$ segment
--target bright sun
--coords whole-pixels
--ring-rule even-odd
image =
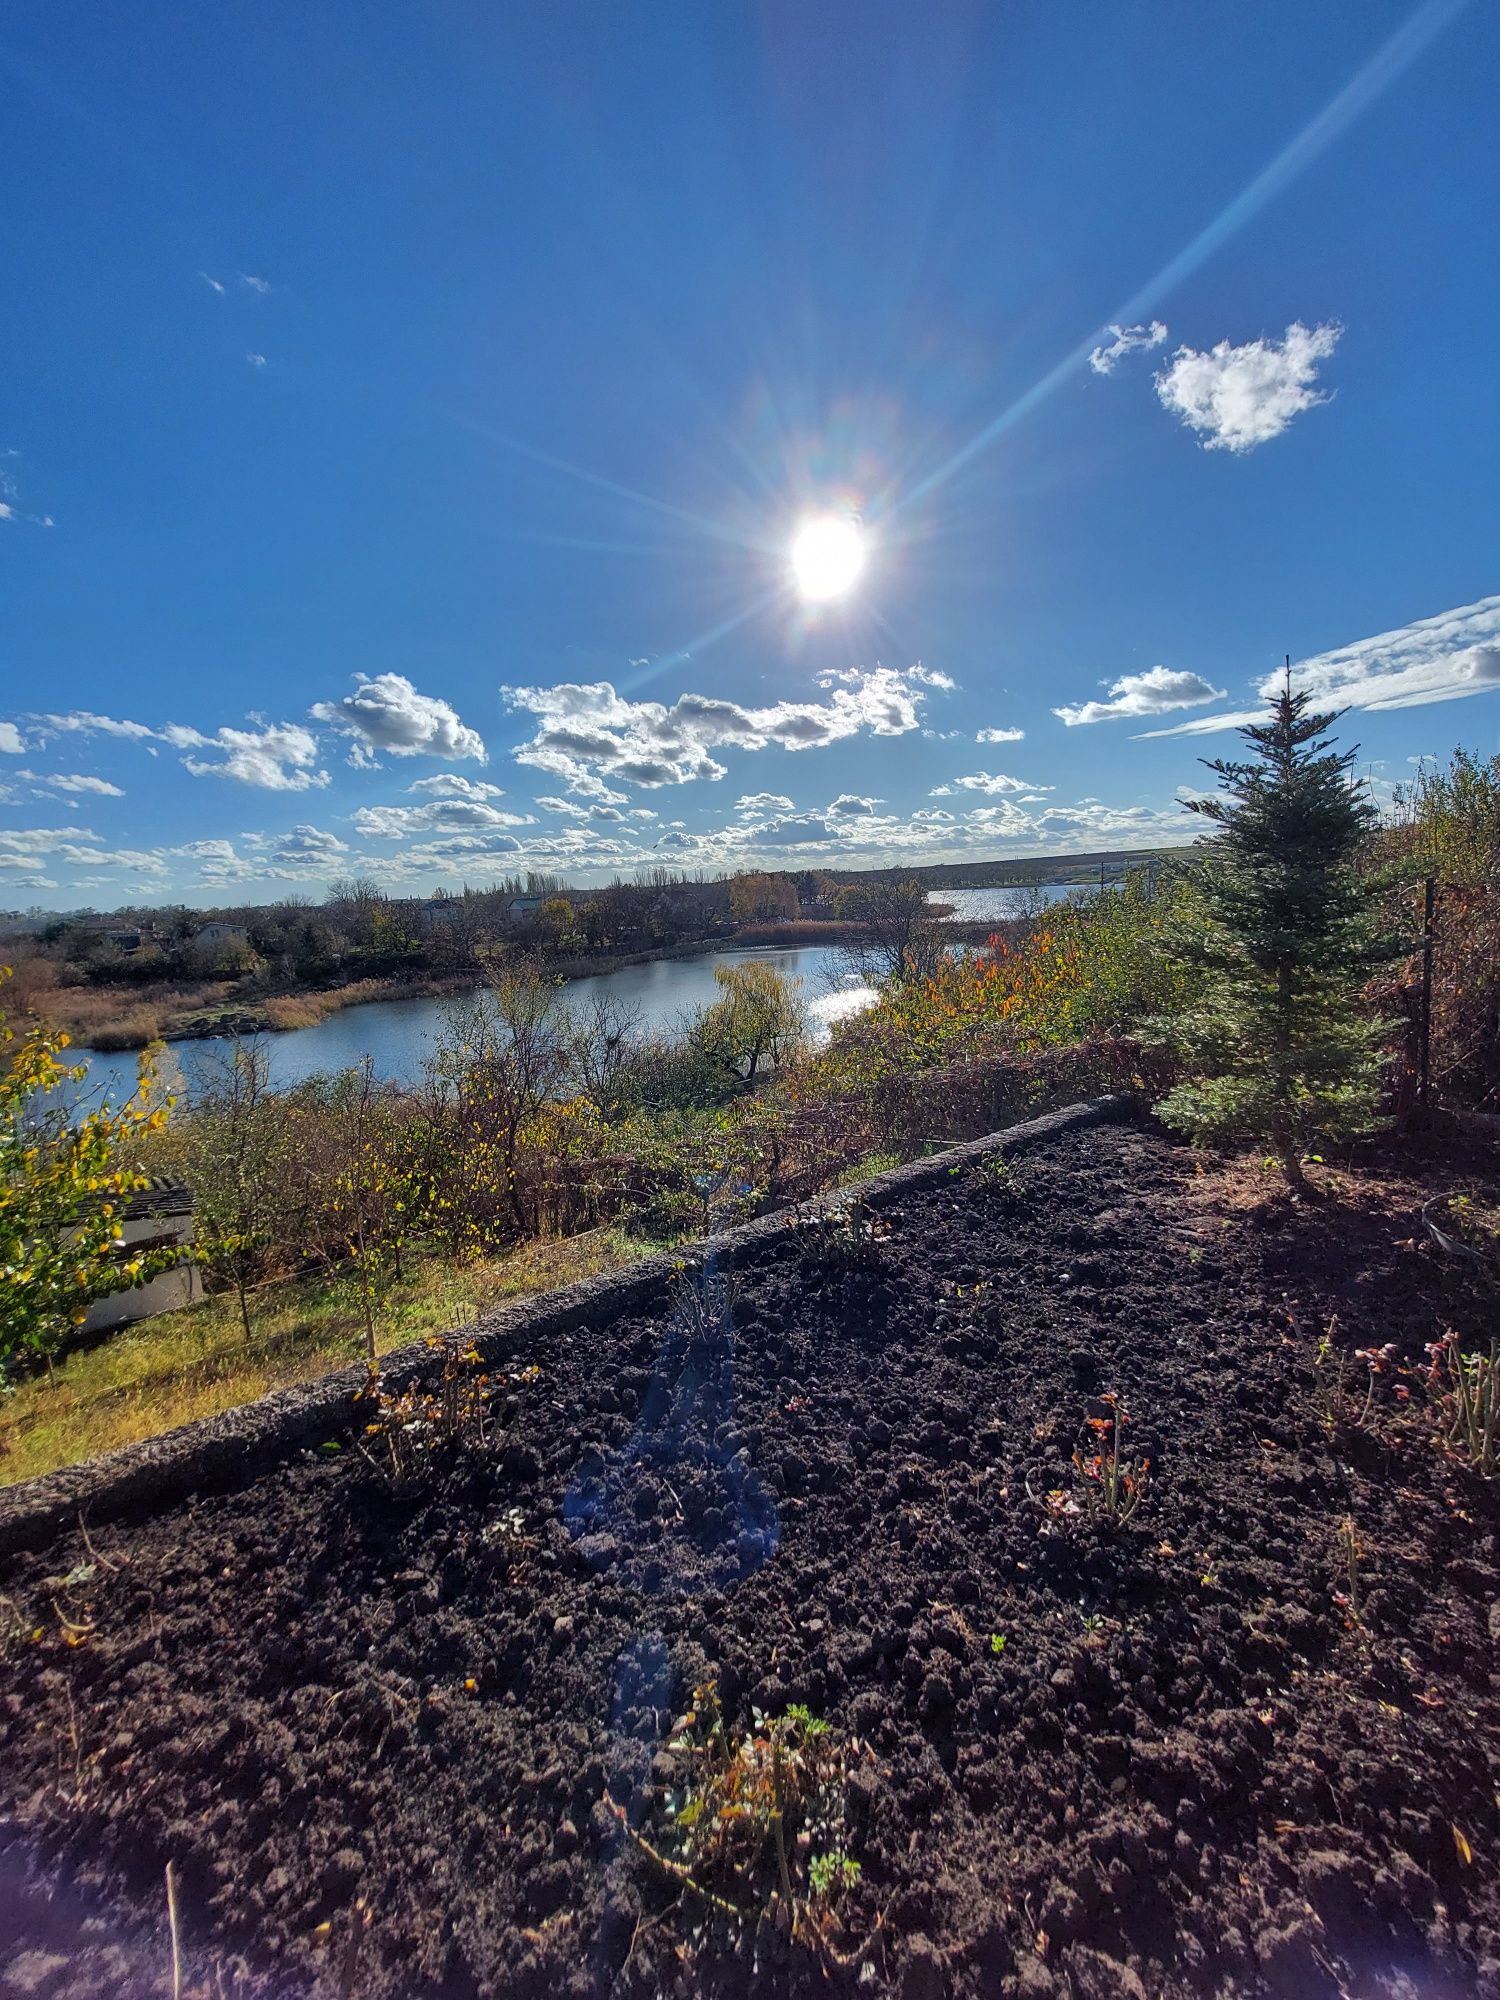
[[[866,564],[866,546],[857,520],[846,515],[827,514],[806,519],[797,531],[790,548],[790,562],[798,593],[806,601],[826,601],[845,595],[856,584]]]

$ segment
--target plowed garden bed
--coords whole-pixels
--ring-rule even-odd
[[[1413,1358],[1448,1325],[1487,1343],[1496,1305],[1476,1267],[1431,1245],[1419,1209],[1436,1190],[1495,1196],[1473,1161],[1379,1161],[1326,1176],[1316,1202],[1269,1201],[1254,1168],[1207,1167],[1151,1130],[1107,1126],[899,1200],[874,1248],[789,1229],[733,1279],[732,1324],[693,1328],[671,1302],[517,1356],[486,1443],[463,1447],[399,1490],[347,1440],[226,1494],[0,1562],[9,1640],[0,1667],[0,1932],[4,1995],[156,1996],[172,1991],[163,1864],[175,1863],[184,1993],[263,1997],[853,1993],[997,1996],[1396,1996],[1440,2000],[1500,1992],[1496,1491],[1438,1449],[1424,1396],[1352,1395],[1329,1423],[1310,1363],[1330,1319],[1340,1351],[1395,1341]],[[802,1703],[827,1724],[824,1824],[786,1845],[801,1917],[792,1940],[771,1838],[747,1879],[717,1879],[735,1918],[661,1865],[687,1851],[666,1806],[689,1796],[675,1722],[709,1680],[737,1731]],[[1152,1469],[1135,1518],[1113,1531],[1098,1522],[1070,1458],[1112,1390],[1133,1417],[1125,1439]],[[811,1898],[810,1865],[820,1842],[858,1862],[859,1874]]]

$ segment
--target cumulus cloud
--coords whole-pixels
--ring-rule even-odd
[[[73,733],[100,734],[143,743],[155,756],[154,743],[164,743],[179,750],[219,753],[218,757],[183,757],[185,768],[195,776],[222,775],[265,790],[298,791],[323,787],[330,783],[328,771],[317,768],[317,739],[300,724],[268,724],[253,716],[250,728],[223,727],[211,733],[173,722],[157,729],[139,722],[81,710],[62,713],[41,713],[32,718],[42,735]]]
[[[431,842],[411,851],[418,860],[427,857],[476,861],[487,855],[511,856],[522,851],[522,843],[514,837],[497,832],[488,836],[471,834],[457,835]]]
[[[17,866],[21,861],[32,863],[41,855],[55,852],[82,841],[95,841],[98,837],[90,829],[73,826],[59,828],[53,827],[11,829],[0,830],[0,865]]]
[[[626,700],[607,682],[504,688],[508,705],[537,717],[537,733],[514,752],[518,760],[560,778],[571,792],[586,795],[610,778],[646,789],[723,778],[727,767],[712,753],[717,750],[755,751],[774,746],[790,751],[821,747],[863,732],[894,737],[916,729],[926,687],[951,685],[947,678],[920,667],[902,671],[878,667],[848,670],[819,677],[826,700],[751,707],[689,692],[670,705]],[[618,794],[603,802],[620,803]]]
[[[1023,740],[1026,731],[1018,727],[987,727],[979,730],[976,734],[975,741],[982,744],[989,744],[1013,742]]]
[[[829,843],[834,836],[825,819],[812,814],[802,814],[774,820],[746,831],[742,837],[748,846],[802,847],[811,843],[822,844]]]
[[[85,774],[52,774],[39,779],[41,783],[57,791],[68,794],[88,794],[113,797],[126,796],[121,788],[99,777]]]
[[[873,815],[876,807],[883,803],[881,799],[863,795],[841,794],[825,808],[825,817],[830,820],[855,819]]]
[[[1161,403],[1201,435],[1204,448],[1243,453],[1280,435],[1300,412],[1330,399],[1314,386],[1318,364],[1332,355],[1342,330],[1335,322],[1310,329],[1294,321],[1279,342],[1262,338],[1236,347],[1226,340],[1205,352],[1182,346],[1155,381]]]
[[[1293,685],[1307,690],[1321,709],[1394,710],[1494,692],[1500,688],[1500,594],[1297,662],[1292,666]],[[1144,732],[1149,736],[1194,735],[1238,727],[1265,719],[1265,704],[1281,681],[1280,671],[1272,671],[1259,684],[1260,703],[1255,707],[1198,718],[1165,730]]]
[[[17,726],[13,722],[3,721],[0,725],[0,753],[9,754],[23,754],[25,746]]]
[[[328,785],[330,773],[317,767],[317,742],[312,733],[300,725],[282,723],[242,729],[224,726],[211,735],[181,725],[169,724],[159,734],[177,748],[213,750],[222,753],[217,760],[188,756],[183,759],[184,766],[194,777],[221,776],[262,789],[297,792]]]
[[[1153,349],[1166,342],[1168,327],[1158,319],[1147,323],[1127,327],[1111,324],[1107,330],[1115,337],[1109,344],[1096,347],[1090,355],[1090,365],[1097,374],[1108,375],[1124,357],[1133,352]]]
[[[1038,788],[1030,782],[1009,775],[980,772],[955,778],[949,783],[933,788],[928,796],[937,797],[951,796],[955,790],[978,792],[993,796],[1003,794],[1052,789],[1048,787]]]
[[[763,792],[743,795],[737,801],[737,810],[741,812],[763,812],[784,813],[794,811],[794,801],[789,797],[781,794]]]
[[[373,766],[379,751],[396,756],[428,755],[450,759],[486,761],[486,747],[477,732],[463,724],[453,707],[441,699],[420,694],[406,676],[390,672],[371,677],[358,674],[356,691],[339,701],[316,703],[310,712],[314,719],[330,724],[352,740],[348,761],[357,766]]]
[[[284,864],[296,866],[310,866],[331,861],[349,852],[347,844],[331,832],[308,824],[299,824],[283,835],[272,837],[270,850],[274,859]]]
[[[473,800],[491,800],[506,796],[503,788],[490,782],[473,779],[458,773],[442,773],[416,780],[407,788],[409,792],[435,798],[459,798]]]
[[[360,808],[353,816],[353,826],[362,836],[382,838],[406,838],[426,831],[493,829],[533,824],[531,817],[500,810],[484,799],[451,797],[435,799],[416,807],[386,806]]]
[[[1198,674],[1157,665],[1140,674],[1122,676],[1109,685],[1109,699],[1059,706],[1052,711],[1070,727],[1122,717],[1138,717],[1223,699],[1224,690],[1218,690]]]

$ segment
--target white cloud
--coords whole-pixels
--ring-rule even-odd
[[[13,449],[0,449],[0,522],[25,523],[50,529],[55,525],[51,515],[37,515],[22,509],[20,490],[13,468],[20,462],[21,454]]]
[[[97,776],[78,774],[57,774],[43,777],[39,782],[60,792],[71,794],[89,794],[113,797],[125,797],[121,788]]]
[[[722,779],[728,772],[711,752],[727,747],[749,752],[773,746],[792,751],[824,746],[863,732],[892,736],[915,730],[925,687],[951,685],[946,678],[919,667],[904,671],[878,667],[823,675],[818,682],[829,698],[819,702],[782,702],[757,708],[690,693],[670,705],[625,700],[609,682],[502,689],[509,705],[538,717],[537,734],[514,752],[518,760],[562,779],[572,792],[587,795],[607,777],[644,788]]]
[[[7,865],[18,865],[17,857],[28,862],[43,854],[57,851],[67,845],[83,840],[94,840],[98,838],[89,829],[71,826],[63,828],[29,828],[0,830],[0,861]],[[6,856],[13,857],[8,861],[3,861]]]
[[[841,794],[825,808],[825,817],[831,820],[847,820],[870,816],[883,801],[877,798],[863,795]]]
[[[223,296],[226,290],[224,283],[204,271],[200,271],[199,275],[205,285],[217,295]]]
[[[1107,330],[1116,337],[1109,345],[1096,347],[1090,355],[1090,364],[1094,371],[1102,375],[1109,375],[1121,359],[1132,352],[1153,349],[1164,343],[1168,333],[1167,326],[1158,319],[1149,323],[1127,327],[1111,324]]]
[[[1109,685],[1110,699],[1061,706],[1052,711],[1069,727],[1122,717],[1138,717],[1223,699],[1224,690],[1218,690],[1199,674],[1156,665],[1139,675],[1124,675]]]
[[[1319,708],[1391,710],[1500,691],[1500,594],[1294,663],[1293,684],[1311,692]],[[1192,735],[1239,727],[1265,719],[1265,703],[1282,679],[1275,670],[1260,682],[1261,706],[1196,719],[1169,729],[1144,733],[1151,736]]]
[[[802,814],[775,820],[746,831],[741,838],[752,847],[803,847],[809,844],[826,844],[833,839],[832,831],[824,819],[812,814]]]
[[[267,358],[263,353],[255,352],[247,352],[245,356],[246,361],[253,369],[262,370],[268,365]]]
[[[348,845],[331,832],[306,824],[299,824],[285,834],[272,838],[271,851],[274,859],[288,865],[307,866],[330,861],[349,852]]]
[[[794,811],[794,801],[785,795],[767,792],[741,795],[737,802],[737,810],[743,813],[769,812],[778,813]]]
[[[980,729],[976,734],[975,741],[982,744],[988,744],[1012,742],[1023,740],[1026,731],[1017,727],[989,727]]]
[[[238,277],[241,285],[262,296],[269,294],[273,288],[269,281],[257,275],[241,272]]]
[[[360,808],[353,816],[354,828],[363,836],[381,838],[407,838],[422,832],[494,829],[533,824],[531,817],[500,810],[483,799],[439,798],[417,807],[386,806]]]
[[[44,713],[33,718],[48,731],[67,733],[104,734],[130,740],[146,740],[157,736],[159,732],[139,722],[117,719],[87,711],[73,711],[64,714]]]
[[[472,834],[454,835],[442,840],[427,843],[410,851],[411,856],[419,863],[428,858],[453,858],[477,861],[487,855],[511,856],[523,851],[522,843],[514,837],[499,832],[486,836]],[[597,837],[589,837],[588,851],[594,852],[610,845],[598,842]]]
[[[13,722],[3,721],[0,725],[0,753],[9,754],[24,754],[25,745],[17,727]]]
[[[1342,330],[1335,322],[1310,329],[1294,321],[1280,341],[1260,339],[1237,347],[1224,340],[1205,353],[1183,345],[1155,381],[1161,403],[1203,436],[1204,448],[1243,453],[1280,435],[1300,412],[1330,399],[1314,387],[1318,363],[1332,355]]]
[[[473,800],[492,800],[505,796],[504,788],[486,781],[471,779],[462,774],[445,772],[414,781],[407,789],[411,793],[437,798],[457,798]]]
[[[317,702],[310,711],[314,719],[331,724],[353,740],[349,761],[358,766],[374,765],[377,750],[397,756],[428,755],[458,760],[486,761],[485,745],[477,732],[463,724],[453,707],[441,699],[420,694],[405,676],[389,672],[373,677],[357,676],[358,685],[352,694],[336,702]]]
[[[951,796],[956,789],[982,793],[993,796],[1010,793],[1052,789],[1048,787],[1038,788],[1030,782],[1009,775],[981,772],[958,777],[947,784],[934,788],[928,795],[934,797]]]
[[[183,766],[194,776],[221,776],[267,790],[299,791],[326,786],[330,781],[328,771],[316,768],[317,742],[311,732],[299,725],[286,723],[246,729],[223,727],[211,736],[181,725],[170,724],[159,734],[178,748],[202,748],[224,752],[221,762],[186,756]]]

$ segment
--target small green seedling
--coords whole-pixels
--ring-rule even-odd
[[[838,1849],[813,1856],[809,1865],[809,1879],[814,1896],[827,1900],[838,1890],[856,1883],[862,1871],[860,1863]]]
[[[1000,1655],[1006,1650],[1008,1635],[1001,1633],[992,1633],[990,1637],[990,1649],[993,1655]]]

